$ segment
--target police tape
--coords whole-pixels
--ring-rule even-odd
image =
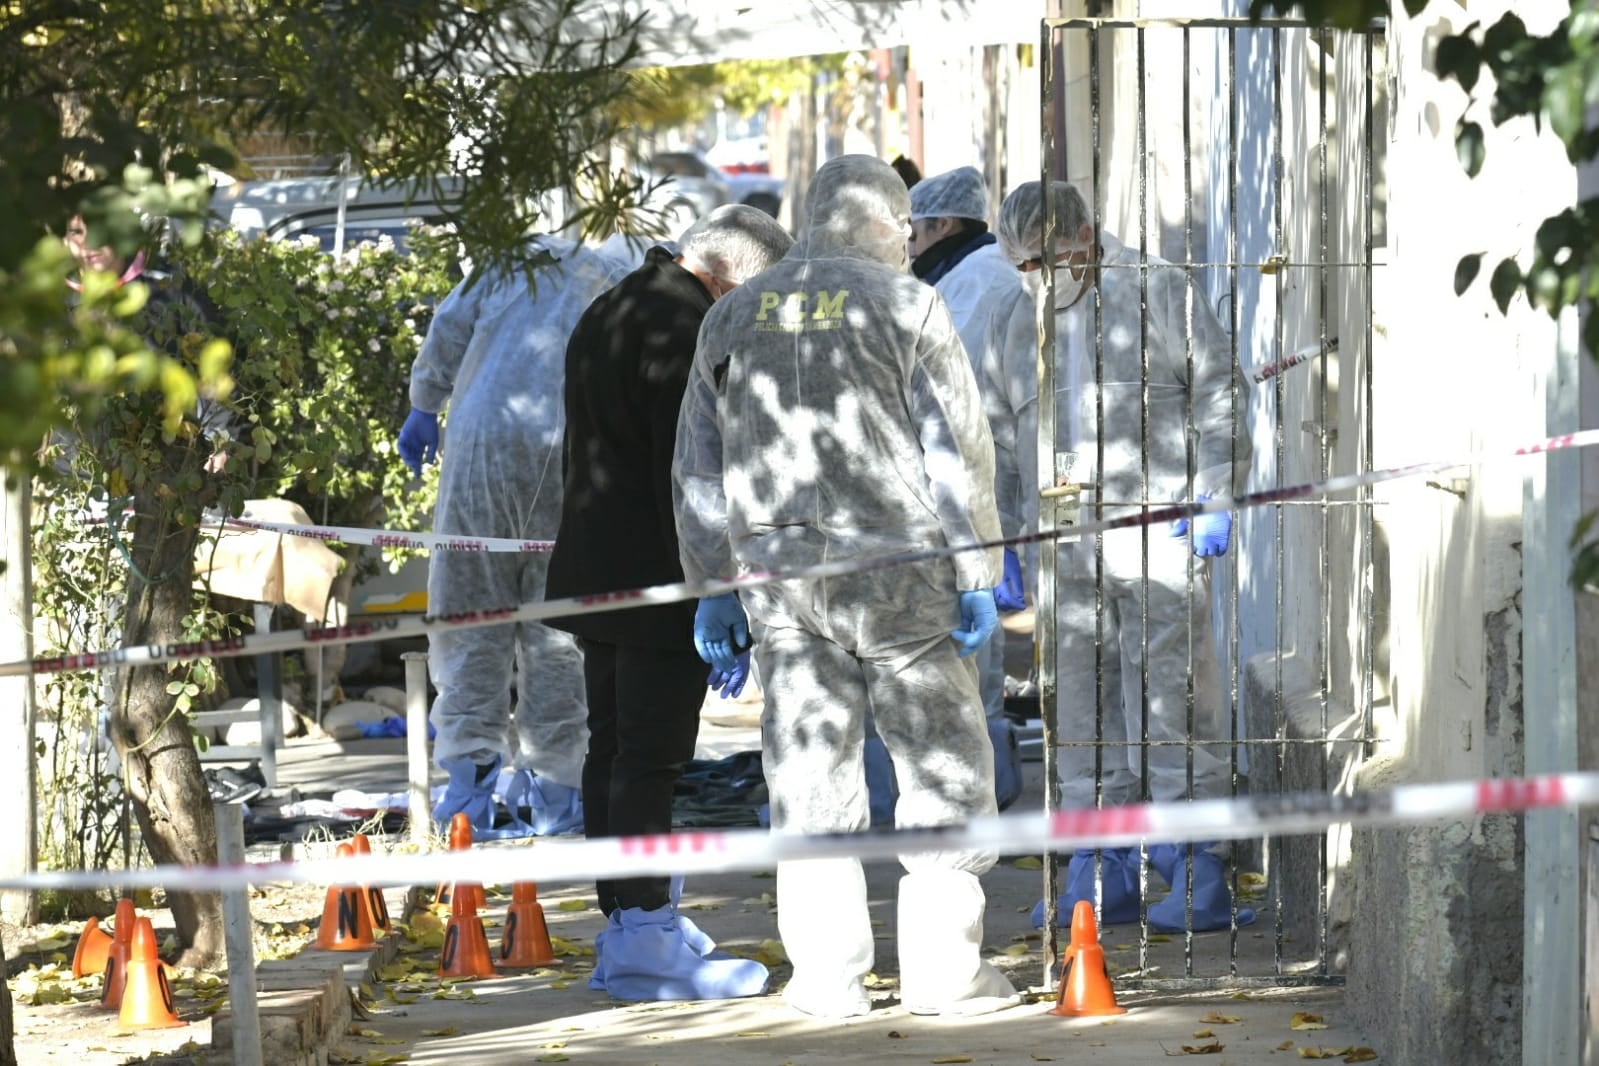
[[[350,527],[276,522],[239,517],[226,519],[222,524],[228,528],[279,533],[318,540],[384,548],[422,549],[437,552],[547,553],[553,550],[554,541],[483,537]]]
[[[1254,368],[1249,371],[1252,380],[1257,384],[1261,384],[1278,376],[1286,370],[1299,366],[1324,355],[1331,355],[1338,351],[1338,338],[1331,338],[1323,345],[1319,343],[1298,350],[1271,363]]]
[[[1291,793],[1039,813],[985,816],[946,826],[807,835],[754,829],[694,830],[664,835],[591,839],[540,839],[531,846],[496,846],[449,852],[372,854],[345,858],[219,865],[166,866],[129,870],[48,871],[0,879],[0,890],[148,888],[189,891],[219,891],[269,883],[404,885],[456,881],[488,884],[573,882],[651,875],[699,874],[768,869],[777,863],[825,859],[887,860],[926,853],[1028,853],[1137,845],[1141,842],[1196,843],[1320,832],[1339,824],[1368,828],[1599,804],[1599,773],[1588,772],[1407,786],[1351,794]]]
[[[677,583],[541,601],[510,607],[416,617],[376,619],[330,627],[310,627],[218,639],[131,646],[0,663],[0,678],[292,651],[303,648],[389,639],[516,622],[532,622],[704,598],[780,582],[818,580],[944,558],[969,551],[1022,546],[1058,540],[1078,540],[1105,533],[1172,522],[1202,514],[1240,510],[1350,490],[1495,461],[1599,445],[1599,428],[1545,439],[1510,450],[1477,453],[1467,458],[1418,463],[1211,500],[1148,506],[1125,516],[991,541],[850,558],[780,570],[751,572],[732,579]]]

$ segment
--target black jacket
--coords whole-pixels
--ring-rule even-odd
[[[567,346],[564,389],[566,417],[563,509],[545,592],[550,599],[623,590],[683,580],[673,511],[671,471],[679,410],[691,369],[700,324],[713,302],[706,287],[662,248],[652,248],[642,266],[595,300],[579,321]],[[549,625],[598,642],[691,650],[695,601],[551,619]]]

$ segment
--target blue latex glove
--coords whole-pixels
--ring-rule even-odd
[[[398,450],[402,459],[414,475],[420,476],[422,466],[433,461],[437,455],[439,443],[438,415],[413,409],[403,425],[398,438]]]
[[[737,667],[738,650],[749,645],[748,620],[735,592],[700,600],[696,610],[693,633],[695,648],[701,659],[726,674],[732,674]]]
[[[998,624],[998,611],[995,599],[995,589],[960,592],[959,599],[960,628],[952,631],[951,635],[961,647],[959,657],[966,657],[976,652],[988,639]]]
[[[734,698],[740,695],[748,679],[750,666],[750,653],[746,651],[738,655],[735,668],[730,672],[713,667],[707,679],[708,688],[717,690],[722,699]]]
[[[995,598],[998,609],[1002,612],[1009,613],[1024,610],[1026,606],[1026,598],[1024,578],[1019,558],[1012,549],[1004,549],[1004,572],[1002,582],[995,590]]]
[[[1226,553],[1230,545],[1233,518],[1229,511],[1197,515],[1193,525],[1193,550],[1195,555],[1201,557],[1217,557]],[[1190,521],[1185,517],[1173,523],[1171,536],[1182,537],[1189,533]],[[1200,495],[1197,500],[1202,503],[1211,500],[1210,496]]]

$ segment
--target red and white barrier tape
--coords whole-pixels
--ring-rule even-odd
[[[1287,370],[1304,364],[1323,355],[1336,353],[1338,349],[1338,342],[1336,338],[1327,340],[1325,348],[1319,343],[1298,350],[1273,362],[1252,369],[1248,372],[1255,384],[1261,384],[1278,376]]]
[[[754,830],[696,830],[656,836],[539,841],[535,847],[500,847],[422,854],[395,854],[233,866],[160,866],[146,869],[42,872],[0,880],[0,890],[150,888],[214,891],[275,882],[406,885],[452,880],[477,883],[574,882],[626,877],[768,869],[778,862],[834,858],[889,860],[904,854],[935,852],[991,852],[1010,854],[1135,845],[1142,841],[1184,843],[1320,832],[1335,824],[1374,827],[1599,803],[1599,772],[1407,786],[1348,795],[1317,793],[1266,795],[1068,811],[988,816],[955,825],[870,832],[803,835]]]
[[[227,519],[224,524],[227,528],[273,532],[326,541],[377,547],[423,549],[436,552],[475,552],[546,553],[553,550],[554,541],[479,537],[339,526],[310,525],[265,521],[241,517]]]
[[[0,663],[0,677],[282,652],[308,647],[423,635],[433,631],[548,619],[702,598],[781,581],[822,579],[950,556],[961,552],[1083,538],[1105,532],[1167,523],[1201,514],[1239,510],[1322,495],[1489,462],[1599,444],[1599,428],[1537,441],[1511,450],[1479,453],[1469,458],[1419,463],[1208,501],[1154,506],[1135,514],[1066,528],[975,544],[931,548],[878,556],[864,556],[804,567],[742,575],[738,579],[660,585],[451,615],[380,619],[333,627],[311,627],[215,640],[126,647]]]

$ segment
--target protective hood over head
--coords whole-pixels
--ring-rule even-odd
[[[846,155],[829,160],[814,174],[807,197],[807,221],[793,255],[805,258],[848,256],[870,259],[901,270],[906,266],[910,208],[909,195],[901,178],[890,166],[870,155]]]
[[[1036,180],[1018,186],[1007,196],[1000,209],[995,232],[1002,252],[1014,265],[1043,257],[1045,217],[1044,187]],[[1086,203],[1078,190],[1068,183],[1058,181],[1050,183],[1049,192],[1054,201],[1056,233],[1069,242],[1083,225],[1091,225]]]
[[[988,218],[988,200],[986,183],[981,173],[974,167],[967,166],[924,179],[910,190],[911,213],[910,217],[913,222],[928,218],[947,218],[970,219],[986,222]]]

